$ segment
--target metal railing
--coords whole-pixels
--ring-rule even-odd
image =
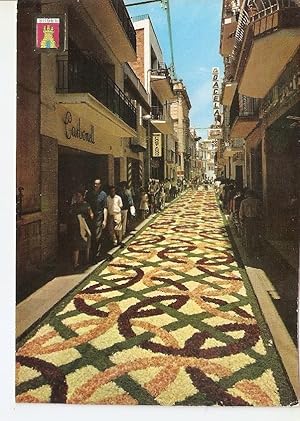
[[[280,111],[285,103],[288,102],[290,103],[295,96],[296,100],[300,94],[299,88],[300,84],[300,48],[292,59],[288,64],[274,86],[270,90],[262,101],[260,109],[260,115],[263,116],[267,114],[275,113]]]
[[[169,70],[165,63],[159,62],[157,68],[155,68],[151,69],[151,75],[157,76],[161,76],[170,77],[169,74]]]
[[[151,109],[151,115],[153,120],[157,120],[166,121],[167,117],[166,114],[166,110],[164,110],[164,107],[160,106],[152,106]]]
[[[250,97],[236,93],[234,97],[230,111],[229,124],[231,129],[237,117],[245,118],[246,117],[254,117],[258,116],[260,104],[261,103],[260,99]]]
[[[298,7],[300,4],[298,0],[247,0],[247,6],[249,11],[249,15],[252,21],[254,21],[269,15],[273,13],[282,9],[289,8]]]
[[[300,5],[300,0],[243,0],[240,10],[237,27],[235,34],[235,42],[232,54],[231,55],[231,64],[228,71],[231,75],[234,75],[240,55],[242,52],[242,48],[246,31],[249,25],[265,17],[280,11],[288,9],[299,9]]]
[[[239,116],[242,117],[249,117],[256,116],[258,113],[260,103],[260,99],[254,98],[239,94]]]
[[[70,49],[69,55],[59,56],[57,60],[58,74],[57,93],[89,93],[131,127],[136,129],[136,109],[131,100],[125,94],[106,73],[102,67],[95,59],[90,56],[88,57],[78,50],[73,55]]]
[[[234,68],[235,69],[241,53],[244,38],[246,30],[250,22],[250,18],[246,9],[245,6],[247,0],[244,0],[243,5],[241,8],[238,20],[237,28],[235,34],[235,42],[232,54],[231,56],[230,71],[233,77],[234,72]]]
[[[148,95],[146,90],[142,83],[135,73],[131,67],[128,63],[124,63],[123,65],[124,73],[131,81],[139,92],[140,94],[143,98],[146,103],[148,103]]]
[[[126,8],[124,3],[123,0],[110,0],[113,6],[126,33],[131,44],[135,51],[136,51],[136,35],[134,27]]]

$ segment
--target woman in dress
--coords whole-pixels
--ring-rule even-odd
[[[92,220],[94,216],[90,206],[84,199],[84,195],[78,191],[73,194],[72,201],[70,211],[70,223],[69,227],[70,231],[70,236],[72,253],[73,267],[75,271],[80,266],[79,261],[80,251],[85,253],[85,257],[86,263],[89,263],[90,256],[91,240],[91,232],[88,225],[87,221]]]
[[[142,218],[144,221],[149,211],[148,200],[148,196],[144,189],[141,189],[140,196],[140,204],[139,208],[141,212]]]

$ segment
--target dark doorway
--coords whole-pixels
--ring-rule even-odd
[[[106,169],[105,165],[101,165],[102,159],[107,157],[92,154],[70,148],[59,146],[58,173],[58,258],[58,272],[62,273],[67,268],[71,261],[68,240],[68,232],[69,212],[74,191],[80,191],[84,194],[92,185],[94,179],[99,177],[105,180],[106,174]]]
[[[258,195],[258,196],[262,198],[262,144],[260,140],[256,148],[251,150],[251,170],[252,184],[252,188]]]
[[[239,165],[237,165],[236,168],[236,177],[235,179],[237,187],[242,188],[243,186],[243,166]]]

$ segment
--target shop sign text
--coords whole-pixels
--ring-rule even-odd
[[[81,124],[81,122],[80,117],[76,123],[77,124],[73,123],[73,117],[71,113],[72,112],[67,111],[64,118],[65,131],[65,135],[67,139],[76,138],[76,139],[80,139],[89,143],[95,144],[94,131],[94,126],[92,125],[91,124],[90,129],[89,131],[82,129]]]

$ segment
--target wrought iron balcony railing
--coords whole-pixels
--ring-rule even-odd
[[[260,110],[260,116],[262,117],[266,115],[276,115],[276,113],[282,112],[282,107],[287,103],[293,105],[299,100],[300,94],[299,88],[300,84],[300,48],[297,52],[292,60],[288,63],[285,69],[279,78],[276,83],[270,90],[264,99],[262,100]]]
[[[277,11],[288,8],[293,8],[299,6],[299,2],[296,0],[248,0],[247,2],[248,12],[251,20],[254,21],[269,15]]]
[[[295,14],[299,14],[300,4],[299,0],[243,0],[242,7],[241,5],[237,27],[235,34],[235,42],[230,61],[230,65],[227,70],[228,77],[230,78],[234,77],[235,73],[242,51],[242,46],[244,51],[250,47],[250,42],[244,44],[245,35],[250,24],[255,24],[261,20],[276,13],[280,13],[286,19],[280,19],[274,20],[273,26],[270,29],[265,26],[258,32],[260,34],[265,31],[269,31],[271,29],[277,29],[278,25],[291,26],[297,26],[299,20],[299,16],[294,19],[290,18]],[[289,12],[288,16],[283,15],[287,12]],[[253,35],[250,34],[251,39]]]
[[[157,68],[155,68],[151,69],[151,75],[154,76],[159,76],[170,77],[169,73],[169,69],[167,67],[165,63],[163,63],[159,62]]]
[[[69,55],[59,56],[57,60],[58,74],[57,93],[89,93],[111,111],[119,117],[132,128],[136,130],[136,109],[131,100],[125,94],[106,73],[100,64],[93,58],[84,54],[76,49],[76,53],[71,48]]]
[[[230,111],[230,115],[229,122],[231,129],[237,117],[244,118],[249,118],[258,116],[259,109],[260,103],[260,99],[248,97],[240,94],[236,94],[233,100],[232,105]]]
[[[157,120],[166,121],[167,118],[166,111],[163,106],[152,106],[151,109],[151,115],[153,120]]]
[[[115,10],[124,29],[131,44],[135,51],[136,51],[136,35],[134,27],[126,8],[124,3],[123,0],[110,0]]]

